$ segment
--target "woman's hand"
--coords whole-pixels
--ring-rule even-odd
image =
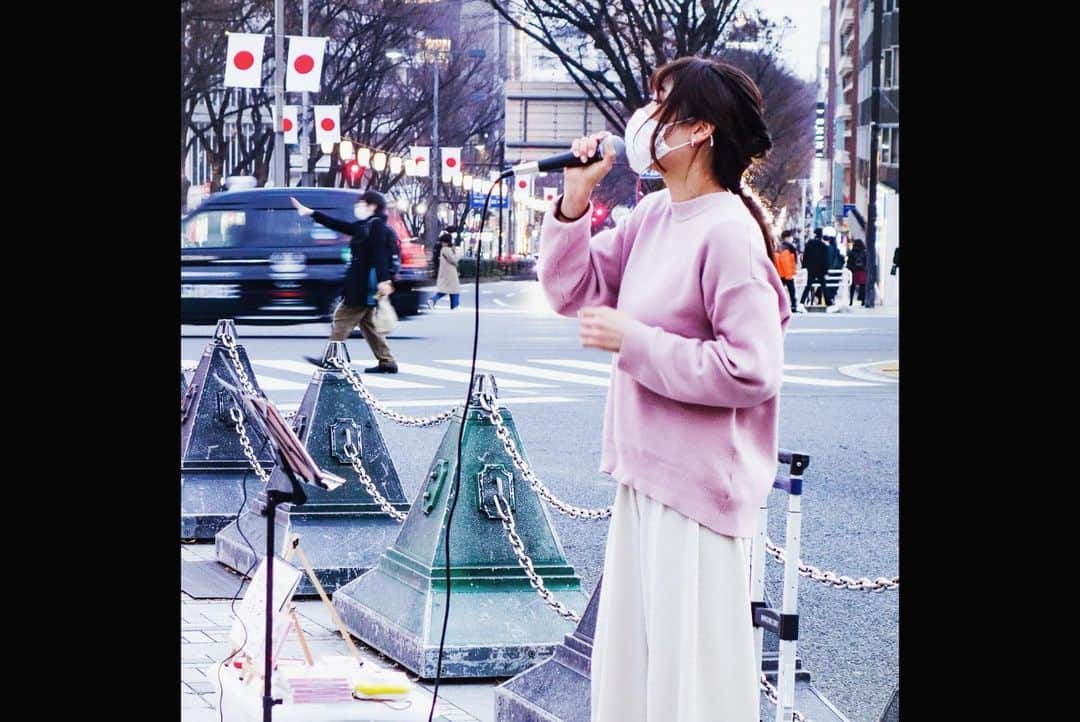
[[[610,171],[614,164],[615,154],[613,142],[606,139],[611,133],[604,132],[579,138],[572,142],[571,153],[584,160],[592,156],[601,140],[605,142],[603,159],[591,165],[564,169],[564,193],[561,208],[562,215],[567,218],[577,218],[584,214],[587,209],[592,190]]]
[[[579,312],[580,328],[580,336],[583,347],[600,349],[615,352],[620,351],[623,338],[631,320],[629,316],[613,308],[605,306],[583,307]]]
[[[289,197],[292,204],[297,211],[299,215],[303,217],[312,215],[314,211],[301,203],[294,197]]]

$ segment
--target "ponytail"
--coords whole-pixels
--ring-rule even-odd
[[[775,261],[775,256],[776,240],[774,237],[771,226],[766,219],[764,211],[754,198],[743,190],[740,184],[736,184],[733,189],[736,194],[741,198],[743,202],[758,224],[763,236],[766,253],[770,261]]]

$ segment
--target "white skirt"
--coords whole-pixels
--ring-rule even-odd
[[[591,722],[759,722],[759,695],[749,600],[747,540],[717,534],[630,487],[619,484],[608,535],[591,666]]]

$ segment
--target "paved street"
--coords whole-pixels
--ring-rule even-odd
[[[781,447],[806,452],[811,456],[803,505],[802,556],[806,562],[844,575],[873,577],[898,575],[898,344],[898,319],[894,312],[796,314],[788,328],[780,431]],[[558,497],[580,506],[597,507],[611,504],[616,483],[599,472],[601,429],[611,355],[579,347],[576,321],[550,312],[536,282],[496,282],[481,284],[479,370],[494,372],[502,401],[513,416],[533,468]],[[833,590],[801,578],[799,653],[817,688],[851,720],[875,722],[897,681],[899,592],[870,593]],[[470,286],[457,310],[450,312],[448,298],[434,311],[400,323],[388,340],[402,373],[363,377],[373,395],[409,415],[432,414],[461,402],[465,393],[472,339],[474,290]],[[261,386],[283,412],[297,407],[313,369],[302,356],[322,354],[328,330],[326,323],[297,326],[238,326],[238,341],[245,346]],[[415,497],[445,427],[415,430],[379,420],[407,496]],[[590,594],[601,572],[607,522],[580,522],[552,513],[567,556]],[[213,326],[182,326],[181,366],[194,367],[213,332]],[[769,535],[783,546],[783,496],[773,494]],[[364,341],[356,337],[347,343],[356,367],[375,364]],[[769,566],[769,593],[779,604],[781,566]],[[215,718],[193,700],[184,713],[187,722]],[[211,558],[212,545],[199,545],[198,557]],[[200,603],[227,614],[228,603]],[[199,698],[207,705],[216,705],[216,695]]]

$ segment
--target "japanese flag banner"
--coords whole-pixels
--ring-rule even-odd
[[[289,45],[286,76],[286,92],[319,92],[320,88],[324,52],[328,38],[324,37],[289,36]]]
[[[287,144],[299,144],[298,106],[294,105],[283,105],[283,116],[282,129],[284,133],[284,142]],[[273,112],[273,105],[271,109]]]
[[[455,176],[462,173],[461,160],[461,147],[444,147],[441,149],[442,161],[442,176]]]
[[[316,141],[320,145],[326,143],[336,143],[340,141],[340,105],[314,105]]]
[[[430,147],[426,146],[412,146],[409,161],[406,166],[406,170],[408,175],[420,177],[426,177],[430,175]]]
[[[224,87],[261,88],[263,51],[266,35],[241,33],[228,33],[226,61],[226,66],[224,76]]]

